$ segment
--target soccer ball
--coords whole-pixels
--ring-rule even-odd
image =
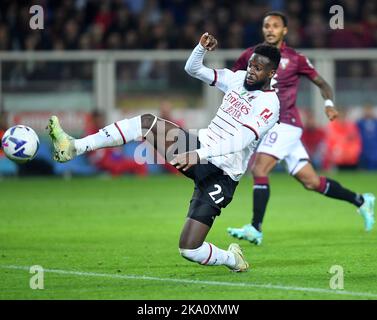
[[[38,136],[33,129],[27,126],[21,125],[17,125],[8,129],[4,134],[2,140],[2,147],[5,154],[9,159],[18,163],[25,163],[32,160],[36,156],[39,146],[39,140]]]

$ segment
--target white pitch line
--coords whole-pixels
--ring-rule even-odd
[[[48,273],[53,273],[67,275],[91,277],[101,277],[115,279],[144,280],[152,281],[169,282],[177,283],[206,285],[217,286],[240,287],[260,288],[265,289],[270,289],[290,291],[309,292],[327,294],[354,296],[377,298],[377,293],[363,292],[355,292],[343,290],[334,290],[318,288],[301,287],[266,284],[257,284],[248,282],[244,283],[238,282],[229,282],[213,281],[167,278],[163,278],[140,275],[125,275],[102,273],[63,270],[55,269],[42,269]],[[0,268],[6,269],[25,270],[29,270],[30,268],[25,266],[7,265]]]

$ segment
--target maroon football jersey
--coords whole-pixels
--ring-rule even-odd
[[[271,81],[271,85],[276,91],[280,101],[280,121],[294,126],[303,127],[296,104],[297,95],[299,84],[299,78],[302,74],[310,79],[313,79],[318,76],[317,72],[309,61],[308,58],[301,54],[296,52],[293,48],[287,47],[285,43],[283,43],[280,49],[281,59],[279,67],[275,75]],[[234,71],[247,69],[249,59],[253,53],[255,47],[250,47],[244,51],[235,63],[232,69]]]

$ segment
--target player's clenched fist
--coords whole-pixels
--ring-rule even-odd
[[[213,35],[211,35],[207,32],[201,36],[200,43],[205,49],[209,51],[213,51],[217,46],[218,43],[216,39]]]

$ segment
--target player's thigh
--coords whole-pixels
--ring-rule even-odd
[[[210,229],[216,217],[220,215],[222,208],[224,208],[232,201],[235,190],[238,184],[239,183],[233,180],[220,169],[209,163],[210,164],[204,164],[196,165],[195,168],[193,180],[195,181],[195,186],[187,216],[190,219],[205,225]],[[181,239],[187,240],[192,238],[191,229],[184,228],[181,237]],[[200,233],[196,236],[200,241],[204,241],[206,234]],[[192,242],[189,240],[189,245],[192,246]],[[198,241],[194,243],[198,246]],[[186,241],[185,242],[186,246],[188,245]]]
[[[291,148],[290,152],[284,159],[286,167],[287,170],[290,175],[297,177],[297,175],[303,168],[308,166],[308,163],[311,167],[309,156],[304,146],[301,141],[302,140],[298,140],[293,148]]]
[[[175,155],[186,152],[194,150],[200,147],[199,141],[197,136],[188,132],[177,125],[169,121],[163,119],[157,118],[157,122],[152,126],[150,131],[146,136],[146,140],[150,143],[159,154],[165,158],[168,162],[172,160]]]
[[[195,186],[194,190],[187,215],[187,219],[188,218],[198,221],[206,225],[211,228],[214,221],[217,216],[220,215],[223,206],[223,202],[225,201],[229,203],[232,200],[228,198],[225,200],[225,196],[223,192],[223,188],[220,187],[221,190],[218,194],[214,195],[219,189],[219,185],[215,183],[212,189],[209,185],[205,186],[198,187],[198,185]]]

